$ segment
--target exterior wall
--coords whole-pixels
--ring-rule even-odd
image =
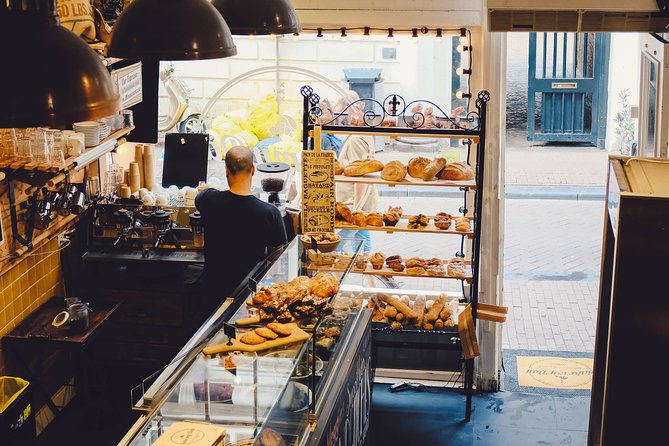
[[[609,70],[608,103],[606,146],[608,151],[618,152],[617,144],[615,116],[621,109],[619,102],[619,93],[626,88],[630,94],[629,104],[636,107],[639,103],[640,78],[640,65],[641,61],[640,46],[640,35],[635,33],[611,33],[611,52]],[[637,125],[635,125],[635,140],[638,141],[637,130]]]
[[[507,95],[506,111],[507,121],[507,128],[519,129],[524,130],[527,128],[527,106],[529,47],[529,33],[507,33],[507,66],[506,73]]]
[[[399,93],[406,99],[430,99],[449,111],[452,96],[451,77],[453,68],[451,58],[451,39],[446,38],[439,42],[430,37],[420,38],[417,44],[411,42],[411,37],[402,37],[393,41],[377,37],[366,41],[359,36],[351,36],[345,43],[332,34],[317,39],[314,35],[303,35],[295,42],[292,37],[235,38],[239,54],[233,58],[202,61],[174,62],[175,74],[183,79],[191,90],[191,104],[202,110],[207,103],[226,82],[253,69],[276,65],[293,66],[313,71],[329,79],[344,88],[348,87],[344,74],[343,68],[381,68],[383,81],[377,85],[377,98],[382,99],[389,93]],[[304,84],[310,84],[321,96],[336,99],[335,92],[310,78],[301,75],[272,73],[258,76],[246,80],[229,90],[224,97],[216,101],[208,118],[212,118],[222,113],[244,107],[250,98],[276,91],[278,82],[281,112],[286,113],[295,110],[301,110],[302,101],[299,90]],[[168,110],[166,92],[160,84],[159,115],[164,116]],[[396,51],[396,59],[384,58],[384,50]]]

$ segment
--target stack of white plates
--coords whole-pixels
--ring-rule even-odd
[[[100,143],[102,127],[101,123],[94,121],[85,121],[83,122],[74,123],[73,130],[78,133],[83,133],[85,136],[85,143],[86,147],[96,146]]]

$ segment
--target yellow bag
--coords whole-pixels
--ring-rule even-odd
[[[278,114],[278,106],[274,94],[269,94],[258,100],[252,100],[248,108],[247,117],[246,122],[241,126],[246,130],[253,132],[260,141],[276,135],[271,134],[271,129],[279,123],[280,117]]]
[[[0,413],[4,413],[9,407],[21,394],[29,386],[29,382],[17,377],[1,376],[0,379]]]

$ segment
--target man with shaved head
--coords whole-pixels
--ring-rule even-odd
[[[215,298],[225,298],[232,292],[260,261],[286,244],[286,232],[281,214],[276,207],[253,196],[251,191],[252,177],[255,172],[252,153],[247,147],[235,146],[228,151],[225,158],[227,180],[229,185],[229,190],[221,191],[214,189],[207,189],[199,193],[195,200],[195,204],[202,216],[205,235],[205,258],[204,279],[209,295]]]

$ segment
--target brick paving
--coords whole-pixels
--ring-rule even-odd
[[[606,179],[608,151],[591,147],[574,145],[566,146],[552,146],[543,143],[526,141],[525,132],[507,131],[505,172],[506,184],[531,185],[567,185],[604,186]]]

